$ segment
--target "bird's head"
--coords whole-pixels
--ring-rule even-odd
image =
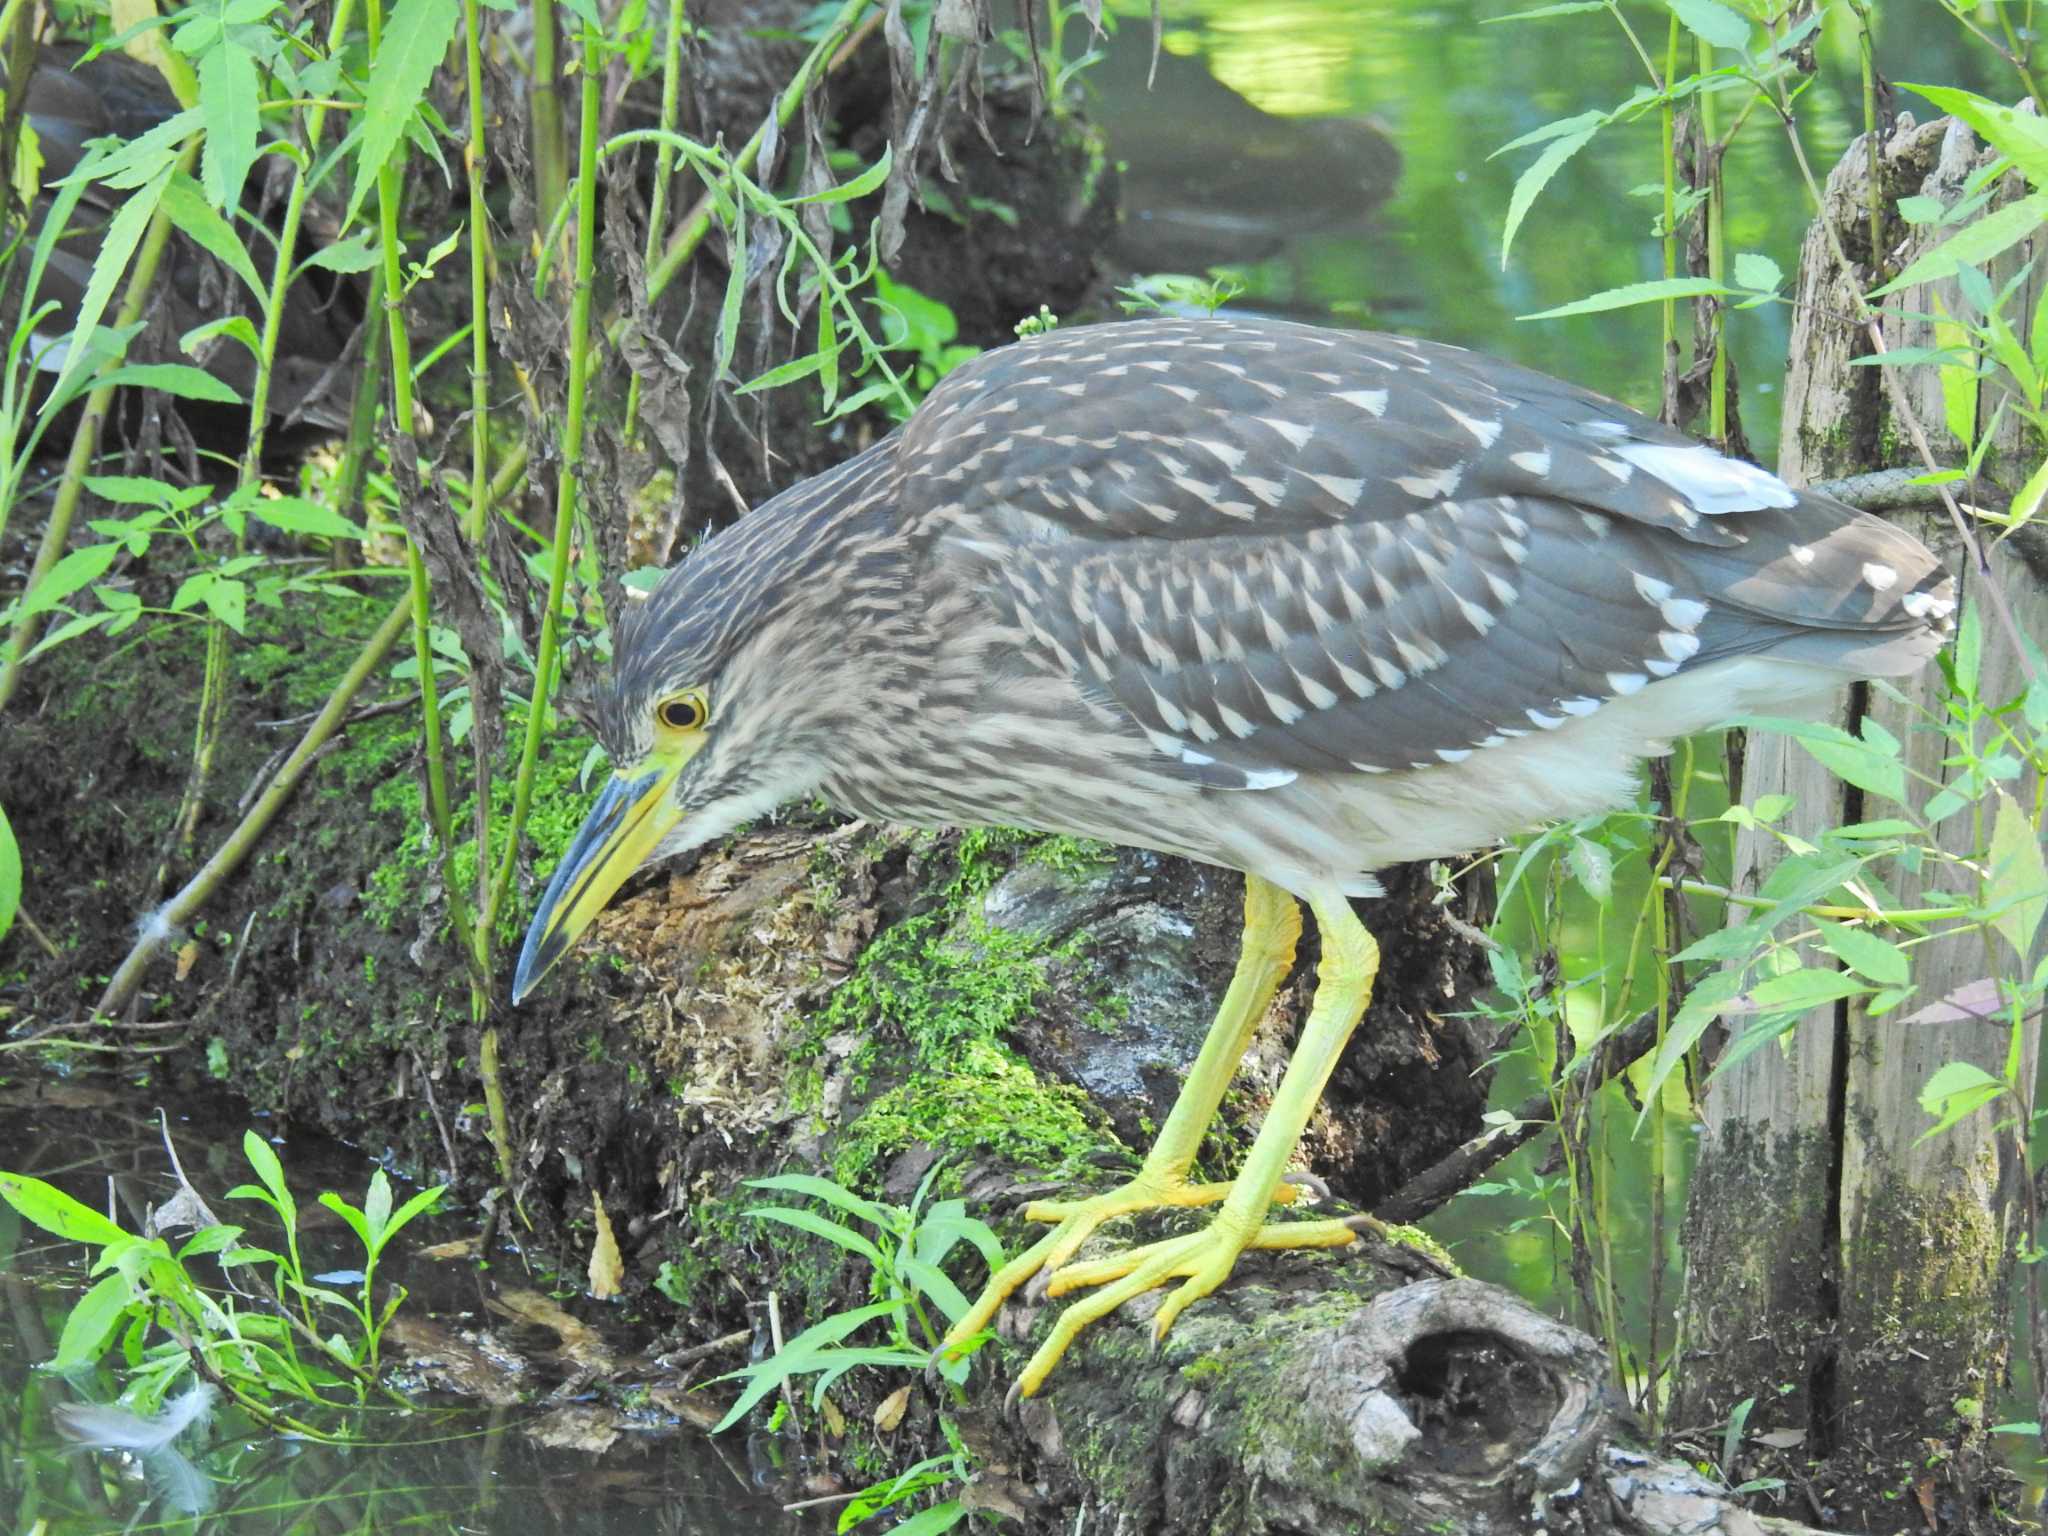
[[[511,1000],[522,1001],[634,871],[652,858],[684,852],[816,789],[828,770],[849,709],[858,709],[857,691],[840,685],[849,660],[844,628],[820,619],[816,603],[804,601],[803,571],[782,569],[743,525],[699,550],[624,616],[616,628],[612,671],[593,699],[597,729],[614,769],[554,872],[529,928],[516,968]]]

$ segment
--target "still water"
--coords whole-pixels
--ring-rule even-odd
[[[1110,0],[1120,25],[1088,78],[1122,178],[1126,220],[1113,259],[1128,273],[1227,269],[1244,283],[1243,308],[1411,332],[1494,352],[1655,409],[1658,318],[1648,308],[1535,324],[1516,317],[1662,273],[1643,188],[1659,176],[1654,123],[1612,128],[1570,162],[1542,194],[1504,267],[1500,231],[1516,177],[1536,150],[1488,158],[1501,145],[1549,121],[1620,102],[1643,80],[1640,64],[1605,16],[1482,25],[1516,6],[1488,0],[1169,0],[1156,84],[1146,90],[1151,44],[1148,0]],[[351,1450],[257,1434],[227,1415],[181,1443],[213,1483],[207,1531],[782,1532],[830,1529],[829,1517],[784,1514],[777,1474],[738,1448],[673,1428],[623,1434],[601,1457],[548,1447],[531,1432],[537,1408],[382,1414]],[[0,1523],[50,1535],[194,1528],[136,1467],[66,1450],[51,1437],[55,1403],[114,1395],[111,1376],[66,1384],[35,1370],[82,1279],[74,1259],[0,1209]],[[90,1204],[103,1204],[110,1175],[144,1201],[165,1191],[160,1143],[149,1107],[79,1090],[70,1101],[0,1108],[0,1164],[59,1182]],[[1555,1242],[1524,1202],[1479,1199],[1458,1202],[1433,1223],[1467,1269],[1548,1302],[1560,1292]],[[1807,203],[1781,139],[1760,131],[1739,140],[1731,156],[1730,252],[1756,251],[1793,270]],[[1749,438],[1768,463],[1777,435],[1775,390],[1789,322],[1781,305],[1731,317]],[[1916,79],[1988,85],[1936,6],[1887,11],[1880,67]],[[1859,120],[1853,36],[1832,25],[1819,39],[1823,79],[1803,98],[1801,129],[1816,167],[1831,166]],[[412,1305],[449,1326],[489,1330],[492,1304],[466,1264],[411,1268]],[[210,1105],[174,1122],[182,1153],[224,1185],[239,1180],[240,1110]],[[1619,1246],[1640,1255],[1649,1245],[1641,1150],[1617,1145],[1612,1219]],[[320,1187],[360,1189],[370,1167],[350,1152],[293,1135],[285,1163]],[[1685,1131],[1673,1129],[1669,1212],[1682,1209]],[[1513,1103],[1528,1086],[1507,1072],[1497,1099]]]

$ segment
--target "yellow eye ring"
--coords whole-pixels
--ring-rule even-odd
[[[663,726],[675,731],[691,731],[701,729],[708,719],[708,710],[702,697],[693,693],[681,695],[662,701],[656,708],[657,718]]]

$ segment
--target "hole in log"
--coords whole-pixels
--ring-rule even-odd
[[[1432,1333],[1417,1340],[1405,1353],[1397,1379],[1405,1408],[1421,1435],[1408,1454],[1438,1473],[1463,1478],[1483,1478],[1509,1467],[1541,1434],[1557,1414],[1562,1400],[1553,1376],[1496,1334],[1471,1329]]]

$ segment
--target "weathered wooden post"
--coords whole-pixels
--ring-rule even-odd
[[[1961,938],[1914,949],[1918,998],[1893,1014],[1872,1019],[1853,1001],[1814,1010],[1776,1048],[1757,1051],[1711,1083],[1687,1224],[1689,1263],[1674,1423],[1722,1424],[1743,1398],[1756,1399],[1750,1429],[1805,1431],[1789,1461],[1812,1474],[1815,1499],[1846,1528],[1891,1531],[1973,1528],[1987,1439],[2012,1342],[2008,1285],[2018,1222],[2019,1147],[1983,1113],[1927,1141],[1919,1093],[1939,1064],[1961,1060],[2001,1074],[2010,1040],[1998,1021],[1910,1022],[1903,1016],[2013,959]],[[1784,410],[1780,472],[1793,484],[1916,463],[1876,369],[1851,365],[1873,348],[1852,313],[1827,227],[1816,222],[1804,244]],[[1896,199],[1918,193],[1954,205],[1969,174],[1991,158],[1962,124],[1901,121],[1880,156],[1882,221],[1896,271],[1954,230],[1899,222]],[[1746,748],[1742,797],[1786,793],[1798,803],[1779,826],[1803,835],[1892,813],[1833,778],[1792,740],[1758,732]],[[1851,730],[1872,717],[1904,741],[1907,769],[1943,782],[1944,737],[1877,690],[1858,687],[1834,719]],[[1854,263],[1869,262],[1869,146],[1858,139],[1829,179],[1823,215]],[[2004,542],[1991,563],[2024,631],[2048,637],[2048,563],[2034,534]],[[1932,314],[1965,312],[1955,282],[1905,291],[1885,321],[1889,348],[1933,346]],[[1904,389],[1944,464],[1964,464],[1969,449],[1948,432],[1938,369],[1907,371]],[[1949,557],[1966,604],[1984,597],[1948,515],[1937,505],[1891,514]],[[2008,415],[1984,464],[1984,479],[2008,493],[2034,470],[2040,453]],[[2021,691],[2025,675],[1987,610],[1982,698],[1997,701]],[[1776,837],[1744,833],[1737,848],[1737,888],[1758,889],[1783,850]],[[1895,895],[1908,906],[1944,902],[1938,869],[1899,877]],[[2048,248],[2040,233],[1994,262],[1993,289]],[[1969,854],[1984,831],[1962,813],[1939,827],[1947,848]],[[1931,669],[1911,690],[1913,706],[1939,714],[1940,679]],[[2045,276],[2034,269],[2010,312],[2031,317]],[[1988,382],[1976,407],[1977,430],[1988,428],[1994,402]],[[1933,791],[1918,782],[1909,791],[1921,806]],[[2033,785],[2006,786],[2029,806]]]

